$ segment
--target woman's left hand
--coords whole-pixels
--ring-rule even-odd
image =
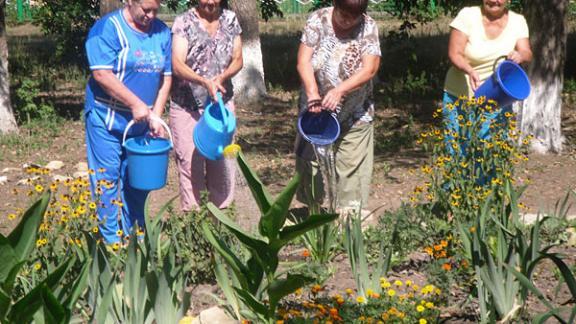
[[[507,59],[512,61],[518,64],[520,64],[523,62],[523,58],[519,51],[514,50],[507,55]]]
[[[343,91],[340,91],[337,86],[327,92],[322,101],[322,106],[327,109],[331,111],[334,111],[339,106],[342,99],[344,95]]]
[[[150,118],[149,121],[149,127],[151,136],[155,138],[160,137],[164,137],[165,135],[165,130],[161,123],[155,118]]]

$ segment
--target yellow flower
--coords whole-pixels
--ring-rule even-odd
[[[123,235],[123,231],[121,230],[117,230],[116,235],[120,237]]]
[[[362,304],[365,303],[366,303],[366,299],[362,296],[358,296],[356,299],[357,302]]]
[[[93,227],[92,230],[93,233],[98,233],[99,230],[98,227]]]
[[[402,281],[398,280],[395,280],[394,285],[398,286],[399,287],[403,285]]]
[[[89,204],[89,208],[92,210],[96,209],[97,206],[95,202],[90,202]]]
[[[41,269],[42,267],[41,263],[38,262],[34,264],[34,269],[37,271]]]
[[[382,282],[381,285],[381,287],[385,289],[390,287],[391,285],[390,283],[386,281],[387,282]]]
[[[434,304],[431,302],[426,302],[425,306],[427,307],[425,308],[430,308],[430,309],[434,307]]]
[[[396,295],[396,291],[392,289],[391,288],[388,292],[388,294],[390,297],[394,297]]]
[[[345,290],[346,294],[348,295],[352,295],[353,294],[353,290],[349,288]]]
[[[16,214],[12,213],[10,213],[9,215],[8,213],[8,218],[9,220],[13,220],[17,217]]]
[[[112,249],[115,251],[118,251],[120,248],[120,244],[117,242],[112,245]]]
[[[230,144],[224,148],[223,153],[224,158],[229,159],[233,159],[237,157],[237,156],[241,151],[241,147],[237,144]]]
[[[417,311],[419,312],[423,312],[425,309],[425,307],[421,305],[418,305],[416,308]]]
[[[44,188],[42,185],[38,184],[35,187],[36,192],[40,193],[43,192]]]
[[[422,319],[419,320],[419,324],[427,324],[428,323],[427,320],[422,318]]]

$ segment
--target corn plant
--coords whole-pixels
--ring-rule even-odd
[[[21,297],[14,301],[14,294],[16,278],[22,267],[27,261],[30,254],[34,248],[39,229],[51,195],[46,193],[25,212],[20,222],[16,227],[7,237],[0,235],[0,288],[0,323],[27,323],[32,322],[65,323],[70,321],[78,299],[86,287],[87,271],[87,263],[84,263],[76,279],[66,285],[62,285],[63,278],[67,275],[76,261],[73,257],[66,259],[43,280]]]
[[[259,323],[274,323],[276,308],[281,299],[312,281],[310,277],[287,273],[285,277],[278,272],[280,250],[290,242],[305,233],[335,220],[339,216],[335,214],[312,215],[307,219],[295,225],[285,225],[290,205],[299,183],[301,177],[297,174],[280,194],[273,200],[264,185],[247,164],[241,152],[237,158],[238,165],[247,181],[254,198],[262,214],[258,226],[258,234],[251,234],[246,232],[214,205],[209,202],[208,209],[238,240],[248,250],[249,260],[243,260],[232,252],[232,248],[222,240],[218,236],[207,223],[203,223],[203,232],[230,270],[226,274],[222,268],[216,268],[218,281],[237,317],[248,317]],[[250,312],[240,312],[241,305]]]

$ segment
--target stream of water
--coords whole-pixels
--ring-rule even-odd
[[[337,185],[335,159],[332,144],[324,145],[319,145],[313,144],[314,151],[318,162],[326,195],[325,200],[329,213],[335,213],[338,204]]]

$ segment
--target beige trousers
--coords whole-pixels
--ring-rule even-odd
[[[353,126],[344,136],[337,140],[333,146],[337,180],[337,197],[338,201],[337,208],[355,207],[354,205],[361,204],[362,208],[367,208],[372,176],[374,155],[373,130],[373,125],[370,123]],[[296,161],[296,169],[302,174],[302,180],[296,198],[301,202],[310,205],[311,202],[322,203],[326,196],[326,192],[317,161],[308,161],[297,156]]]

